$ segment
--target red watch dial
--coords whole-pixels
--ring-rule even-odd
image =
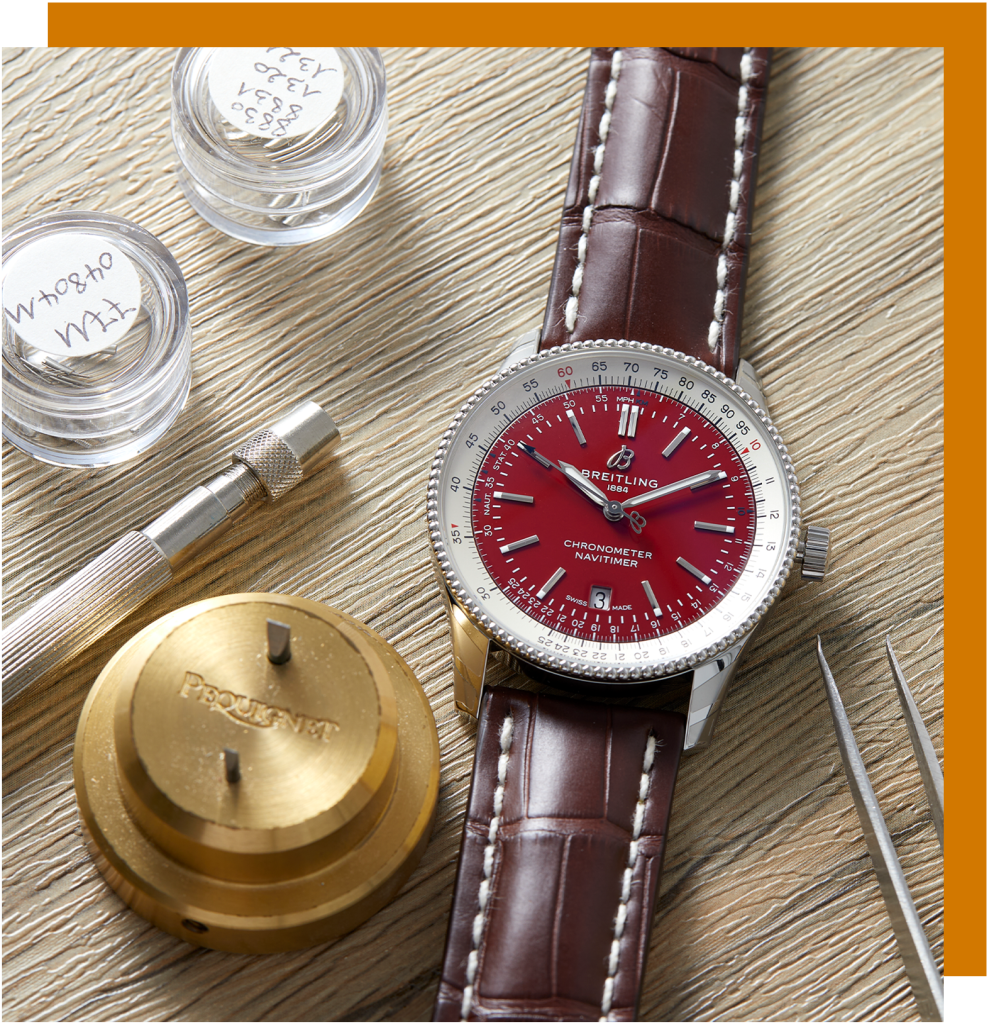
[[[752,484],[737,454],[715,425],[676,399],[649,391],[607,385],[574,390],[549,398],[514,420],[490,447],[480,467],[472,493],[472,530],[481,560],[501,590],[532,618],[569,636],[589,641],[626,642],[670,634],[704,615],[726,594],[742,573],[752,546],[758,505]],[[597,493],[589,496],[566,473],[594,486]]]

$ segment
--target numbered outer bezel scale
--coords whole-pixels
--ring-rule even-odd
[[[624,683],[681,673],[718,656],[750,633],[777,597],[791,570],[797,547],[800,519],[799,493],[795,472],[783,441],[762,408],[731,379],[698,360],[668,348],[631,341],[603,339],[559,346],[514,364],[478,388],[444,434],[431,468],[426,511],[430,537],[440,573],[453,597],[471,620],[497,643],[527,661],[555,674],[605,682]],[[456,505],[456,516],[469,524],[473,476],[482,463],[473,452],[457,453],[455,447],[468,426],[481,436],[499,435],[526,412],[564,389],[547,388],[530,402],[522,390],[523,374],[536,366],[572,363],[610,350],[635,352],[682,371],[689,379],[722,388],[726,398],[745,408],[764,446],[752,457],[762,478],[770,465],[777,469],[776,485],[785,515],[778,528],[776,553],[770,559],[765,549],[755,545],[745,567],[749,569],[760,550],[768,566],[762,587],[743,609],[741,576],[726,596],[704,615],[678,631],[636,642],[587,641],[588,657],[558,654],[538,644],[538,637],[548,635],[570,650],[581,643],[530,618],[490,579],[479,558],[471,529],[465,530],[464,542],[456,554],[449,549],[443,523],[450,520],[451,505]],[[516,401],[505,403],[511,413],[495,416],[483,408],[493,393]],[[444,483],[459,470],[463,480],[471,479],[471,489],[452,497]],[[482,606],[476,587],[489,587],[491,597]],[[733,442],[720,431],[737,453],[746,441]],[[677,644],[677,656],[659,653]],[[769,521],[759,528],[765,543]],[[513,395],[511,381],[518,381],[518,395]],[[651,388],[658,394],[669,394],[669,389]],[[468,559],[476,559],[478,565],[467,565]],[[575,370],[574,378],[586,376]]]

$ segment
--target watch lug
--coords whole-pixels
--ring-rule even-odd
[[[458,709],[476,720],[483,688],[491,640],[468,617],[445,589],[448,603],[453,653],[453,679],[455,704]]]
[[[696,753],[710,745],[723,699],[737,669],[744,647],[751,638],[752,633],[710,662],[694,670],[688,711],[684,750],[685,754]]]
[[[767,410],[767,405],[762,383],[760,378],[750,362],[741,358],[735,380],[736,384],[760,405],[763,410]]]
[[[537,353],[541,336],[541,329],[536,329],[523,335],[514,342],[508,354],[500,365],[498,372],[501,373],[506,371],[514,364],[529,358]]]

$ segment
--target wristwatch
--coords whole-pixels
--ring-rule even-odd
[[[435,1020],[632,1020],[635,1016],[679,757],[709,745],[723,696],[748,642],[799,558],[806,578],[823,579],[829,532],[813,527],[801,538],[797,482],[786,448],[767,415],[759,379],[739,354],[740,324],[759,136],[769,65],[768,49],[629,49],[593,50],[544,326],[518,342],[496,376],[476,389],[443,437],[431,470],[427,509],[430,540],[450,612],[456,706],[479,722],[474,768]],[[688,716],[602,701],[647,690],[672,677],[690,678]],[[519,670],[569,696],[484,685],[489,656],[506,651]]]

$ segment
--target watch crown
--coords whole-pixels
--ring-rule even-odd
[[[809,524],[797,547],[796,558],[803,563],[801,573],[803,579],[821,582],[824,578],[829,551],[830,537],[829,529]]]

